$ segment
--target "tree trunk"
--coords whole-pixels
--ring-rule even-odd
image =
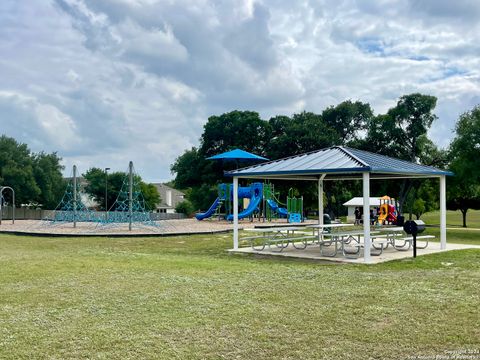
[[[467,226],[466,221],[466,217],[468,209],[461,209],[463,221],[463,227],[466,228]]]
[[[400,190],[398,194],[398,212],[403,215],[404,197],[405,190],[406,188],[406,184],[407,180],[403,180],[402,183]]]
[[[411,181],[409,179],[405,179],[402,183],[401,190],[400,188],[398,203],[399,201],[399,208],[398,210],[400,214],[404,214],[404,206],[409,193],[411,190],[413,185]]]

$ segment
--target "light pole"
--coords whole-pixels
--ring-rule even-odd
[[[110,170],[111,169],[107,167],[103,170],[105,170],[105,217],[107,221],[108,219],[108,170]]]

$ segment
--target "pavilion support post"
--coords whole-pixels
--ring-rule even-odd
[[[363,220],[364,242],[364,263],[371,263],[371,255],[370,250],[371,246],[370,229],[370,175],[368,172],[364,172],[363,175]]]
[[[133,214],[133,163],[131,160],[129,163],[129,184],[128,203],[129,223],[129,231],[133,230],[132,229],[132,224],[133,218],[132,220]]]
[[[238,249],[239,245],[238,222],[238,177],[233,177],[233,195],[232,193],[233,199],[233,247],[235,250]]]
[[[440,177],[440,246],[442,250],[446,250],[446,178],[444,175]]]
[[[324,174],[319,177],[318,182],[318,224],[323,226],[324,222],[324,210],[323,195],[324,197],[323,180],[326,174]],[[318,232],[318,240],[321,241],[323,229],[319,227]]]
[[[76,165],[73,165],[73,227],[76,228],[77,224],[77,169]]]

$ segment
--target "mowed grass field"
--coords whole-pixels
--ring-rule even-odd
[[[469,210],[467,213],[467,228],[462,227],[463,222],[462,219],[462,215],[460,211],[447,211],[447,242],[480,245],[480,210]],[[428,225],[439,226],[439,211],[427,213],[422,215],[421,219]],[[425,234],[431,234],[436,236],[436,242],[439,238],[439,230],[438,226],[433,228],[428,228],[425,232]]]
[[[5,359],[244,359],[405,359],[411,356],[445,355],[450,351],[480,350],[480,250],[454,251],[376,265],[335,265],[231,255],[224,251],[231,246],[231,234],[156,238],[42,238],[0,235],[0,358]],[[464,241],[480,245],[480,232],[467,232],[473,236]]]
[[[462,215],[460,211],[452,211],[448,210],[447,213],[447,227],[463,227],[463,220]],[[473,228],[480,229],[480,210],[469,210],[467,213],[467,228]],[[439,224],[439,211],[434,211],[422,215],[421,219],[425,221],[428,224]]]

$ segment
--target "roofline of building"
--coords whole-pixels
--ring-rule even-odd
[[[396,158],[391,158],[387,156],[356,149],[351,149],[369,154],[385,157],[387,159],[393,159],[411,165],[415,165],[420,167],[427,168],[423,171],[415,171],[407,170],[399,172],[386,168],[373,168],[364,161],[351,153],[350,148],[341,146],[333,146],[327,148],[270,161],[250,166],[235,170],[225,171],[224,175],[228,177],[246,177],[251,176],[268,178],[268,177],[308,175],[341,174],[355,174],[367,172],[373,174],[383,174],[387,177],[392,174],[396,175],[428,177],[449,176],[454,176],[453,172],[439,169],[431,166],[419,164]],[[330,149],[337,149],[364,166],[359,167],[336,169],[330,169],[294,170],[260,171],[256,172],[255,169],[267,165],[299,157],[307,156],[312,154],[326,151]],[[244,171],[249,169],[253,171]]]
[[[444,170],[426,171],[405,171],[401,172],[385,169],[365,167],[366,168],[354,168],[336,169],[314,170],[301,170],[281,171],[259,172],[245,172],[239,173],[225,172],[224,175],[230,177],[263,176],[265,177],[274,176],[306,175],[341,174],[349,175],[347,174],[355,174],[368,172],[372,174],[389,175],[416,175],[424,177],[429,176],[435,177],[440,176],[454,176],[452,172]]]

